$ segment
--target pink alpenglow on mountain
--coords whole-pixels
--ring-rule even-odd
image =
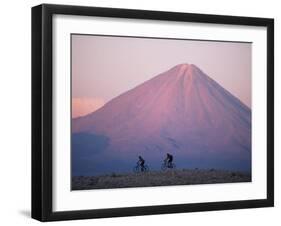
[[[150,168],[158,170],[167,153],[172,153],[178,168],[209,168],[251,171],[251,110],[239,100],[213,80],[193,64],[180,64],[163,73],[162,73],[113,99],[96,111],[83,117],[72,120],[72,169],[73,175],[90,175],[102,173],[131,171],[139,155],[143,156]]]

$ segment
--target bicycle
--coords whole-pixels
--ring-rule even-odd
[[[164,161],[164,162],[161,166],[161,170],[164,171],[170,169],[175,169],[176,167],[177,166],[173,163],[169,163],[168,161]]]
[[[145,164],[142,168],[140,164],[138,164],[133,168],[133,172],[135,173],[144,172],[148,172],[149,171],[149,167],[146,165]]]

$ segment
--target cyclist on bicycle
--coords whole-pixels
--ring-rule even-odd
[[[138,157],[139,159],[137,163],[141,168],[142,173],[144,171],[144,167],[145,161],[141,156]]]
[[[173,159],[173,155],[172,155],[168,153],[167,152],[166,159],[164,161],[167,165],[168,168],[173,168],[173,163],[172,165]]]

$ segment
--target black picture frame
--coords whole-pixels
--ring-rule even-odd
[[[32,8],[32,218],[43,221],[71,220],[75,219],[98,218],[130,216],[141,215],[160,214],[201,211],[239,209],[248,208],[267,207],[274,206],[274,20],[267,18],[261,18],[230,16],[197,14],[170,12],[137,10],[127,9],[74,6],[43,4]],[[53,212],[52,207],[53,198],[52,191],[52,112],[53,108],[52,93],[52,19],[54,14],[93,16],[103,17],[173,21],[235,25],[256,26],[267,27],[267,199],[215,202],[187,204],[175,204],[155,206],[85,210],[78,210],[58,212]]]

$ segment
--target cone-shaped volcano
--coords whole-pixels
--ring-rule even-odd
[[[100,109],[88,115],[72,120],[72,134],[73,174],[78,175],[86,174],[90,175],[96,172],[130,171],[140,154],[154,170],[160,165],[167,152],[173,154],[178,167],[187,168],[193,167],[202,168],[219,168],[245,170],[251,170],[251,110],[239,100],[205,74],[197,66],[190,64],[180,64],[111,100]]]

